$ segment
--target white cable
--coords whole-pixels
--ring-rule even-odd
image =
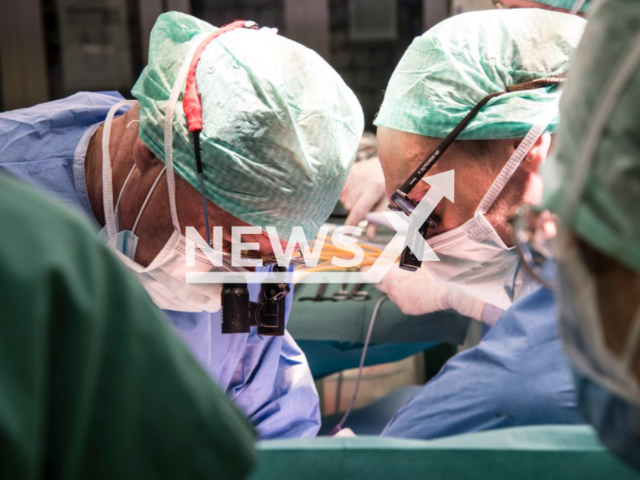
[[[387,295],[383,295],[377,302],[373,310],[369,325],[369,326],[362,353],[359,366],[359,370],[353,395],[347,408],[340,422],[331,430],[331,436],[340,431],[348,418],[355,403],[358,394],[364,363],[374,324],[378,314],[380,307],[384,301],[388,298]]]

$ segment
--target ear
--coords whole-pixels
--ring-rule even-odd
[[[552,139],[550,133],[545,133],[539,137],[525,158],[520,167],[531,174],[539,173],[541,165],[547,158],[550,151]],[[520,140],[516,141],[519,145]]]
[[[146,147],[140,138],[137,138],[133,148],[133,160],[138,170],[139,170],[142,175],[152,168],[160,163],[159,159]]]

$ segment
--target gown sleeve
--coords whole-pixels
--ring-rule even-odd
[[[517,302],[507,310],[476,347],[460,353],[450,359],[435,378],[426,384],[393,418],[381,434],[387,436],[427,439],[513,426],[549,424],[578,424],[584,422],[577,409],[573,379],[569,363],[562,349],[557,328],[557,320],[553,294],[549,289],[539,288]]]

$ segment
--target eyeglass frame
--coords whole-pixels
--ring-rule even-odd
[[[442,156],[482,108],[492,99],[501,95],[518,91],[530,90],[552,86],[560,84],[565,81],[565,74],[546,77],[510,86],[504,91],[491,93],[482,98],[473,108],[439,144],[415,170],[399,188],[391,195],[391,204],[389,204],[389,209],[403,211],[408,217],[418,205],[408,197],[412,190]]]
[[[519,91],[530,90],[557,85],[564,82],[566,74],[560,74],[517,84],[507,87],[505,91],[491,93],[482,98],[458,124],[438,145],[414,171],[408,178],[391,196],[390,210],[403,211],[409,218],[418,204],[408,197],[415,186],[428,172],[483,107],[492,99],[504,94]],[[400,257],[400,268],[411,271],[416,271],[420,266],[422,262],[406,245]],[[419,235],[426,239],[430,228],[437,228],[437,223],[430,215],[427,219],[419,228],[417,232],[410,233],[410,235]]]

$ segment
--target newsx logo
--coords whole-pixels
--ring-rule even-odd
[[[331,237],[334,246],[352,254],[352,258],[346,259],[334,256],[330,263],[338,268],[354,270],[340,271],[327,271],[306,273],[296,279],[296,283],[378,283],[396,262],[406,246],[422,261],[439,261],[438,257],[418,230],[444,197],[454,203],[454,169],[439,174],[422,178],[431,187],[408,218],[403,212],[393,211],[383,212],[396,233],[365,275],[356,270],[364,259],[364,250],[352,239],[361,235],[362,229],[358,227],[341,226],[334,230]],[[294,272],[270,272],[262,266],[262,259],[241,258],[241,251],[258,250],[259,244],[242,242],[242,235],[263,233],[262,227],[232,227],[232,254],[222,252],[222,227],[213,227],[212,249],[194,227],[186,227],[186,282],[197,284],[222,283],[238,283],[238,278],[242,276],[247,283],[281,282],[294,282]],[[286,249],[282,247],[275,227],[268,226],[263,230],[268,233],[278,267],[289,267],[298,244],[306,267],[317,267],[328,232],[328,227],[322,227],[311,249],[300,226],[293,227]],[[407,220],[409,224],[406,235],[402,233],[407,227]],[[202,252],[196,254],[196,247]],[[257,267],[255,271],[246,268]],[[197,260],[206,258],[206,262]]]

